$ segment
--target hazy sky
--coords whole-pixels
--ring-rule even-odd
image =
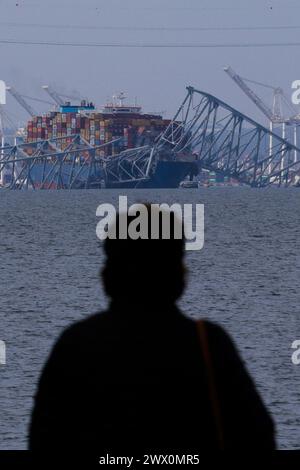
[[[266,122],[260,113],[223,71],[223,66],[230,64],[242,76],[281,87],[290,95],[292,81],[300,78],[300,46],[291,47],[231,48],[138,48],[80,47],[28,45],[14,45],[1,43],[0,48],[0,77],[23,93],[31,96],[48,99],[40,87],[44,84],[51,84],[62,92],[71,94],[75,90],[95,101],[97,105],[103,104],[115,92],[124,90],[133,102],[136,96],[146,111],[166,111],[166,116],[172,115],[184,97],[186,85],[191,85],[213,94],[254,118]],[[81,43],[212,44],[271,43],[300,42],[300,2],[296,0],[208,0],[16,0],[0,0],[0,40],[40,41]],[[7,108],[19,121],[28,116],[9,96]],[[223,30],[217,28],[236,27],[259,27],[289,26],[299,26],[299,29],[281,29]],[[215,31],[179,30],[163,31],[162,28],[195,28],[216,27]],[[267,89],[254,87],[270,103],[271,93]],[[31,102],[40,111],[48,108]]]

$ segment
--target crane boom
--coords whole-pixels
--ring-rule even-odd
[[[5,88],[28,113],[31,117],[35,116],[37,114],[31,106],[27,103],[19,92],[12,87],[9,86]]]
[[[224,70],[230,77],[242,90],[256,105],[263,113],[269,120],[273,122],[277,120],[271,109],[259,98],[256,94],[244,81],[230,66],[224,68]]]
[[[61,94],[58,95],[61,97],[63,97],[69,99],[69,100],[80,101],[82,100],[89,101],[88,98],[79,96],[78,95],[76,96]]]
[[[43,87],[42,85],[42,89],[48,93],[55,102],[57,104],[60,106],[62,106],[64,103],[62,99],[61,98],[58,93],[49,86],[48,85],[44,85]]]

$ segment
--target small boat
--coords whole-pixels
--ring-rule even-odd
[[[198,181],[194,181],[184,180],[186,181],[182,181],[179,186],[180,186],[180,188],[190,189],[193,188],[198,188],[199,186],[199,185]]]

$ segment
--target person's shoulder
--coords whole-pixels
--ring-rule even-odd
[[[99,335],[106,327],[110,322],[110,317],[109,312],[104,311],[89,316],[72,324],[65,329],[60,336],[58,340],[58,344],[70,345],[84,341],[88,341],[92,339],[95,335]]]
[[[230,335],[223,326],[213,321],[206,319],[200,320],[203,324],[210,344],[219,348],[227,347],[225,348],[235,349],[234,343]]]
[[[208,333],[220,336],[229,336],[227,332],[224,327],[217,323],[208,319],[205,319],[201,320],[197,320],[204,324],[205,328],[208,332]]]
[[[198,319],[192,318],[191,320],[198,325],[198,324],[202,324],[207,331],[208,332],[213,334],[222,335],[227,335],[227,333],[224,327],[214,321],[211,320],[206,318],[202,318]]]

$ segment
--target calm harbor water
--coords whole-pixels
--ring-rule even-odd
[[[205,203],[205,244],[203,250],[188,253],[186,259],[189,272],[187,289],[180,303],[183,310],[189,315],[209,318],[225,326],[235,341],[276,423],[279,448],[300,448],[300,366],[293,365],[291,359],[293,341],[300,338],[300,191],[296,189],[209,188],[198,190],[135,190],[122,191],[106,190],[82,191],[0,192],[0,238],[1,242],[0,287],[0,340],[5,340],[7,347],[7,364],[0,367],[0,449],[25,449],[27,444],[27,432],[36,384],[42,366],[57,336],[65,326],[105,307],[106,301],[98,275],[103,259],[102,249],[95,233],[97,219],[95,215],[97,206],[104,202],[117,203],[119,193],[128,195],[130,202]]]

